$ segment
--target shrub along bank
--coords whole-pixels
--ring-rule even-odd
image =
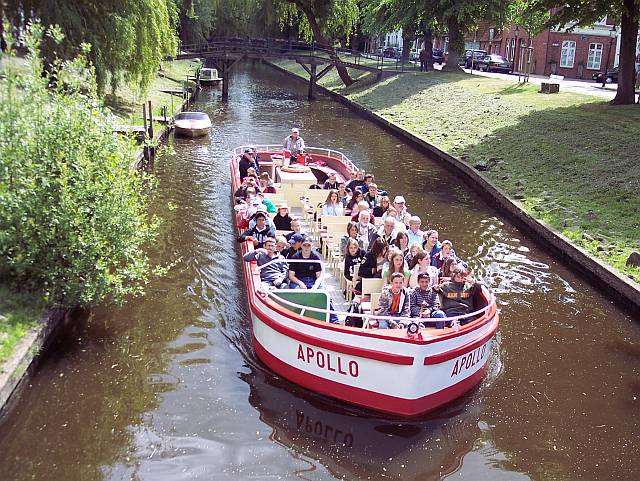
[[[142,293],[144,286],[155,270],[149,263],[144,247],[156,236],[157,225],[148,215],[146,196],[150,179],[130,170],[137,148],[131,142],[113,135],[113,129],[117,121],[103,106],[97,95],[93,73],[82,57],[70,62],[55,62],[43,77],[44,67],[36,54],[44,31],[36,24],[26,39],[30,51],[25,72],[14,71],[8,61],[4,79],[0,80],[0,225],[0,281],[3,285],[2,296],[9,296],[8,291],[25,293],[14,297],[17,303],[1,303],[2,350],[31,325],[27,314],[34,311],[20,307],[28,304],[65,307],[93,305],[102,302],[123,302],[130,296]],[[10,329],[11,319],[18,319],[14,327]]]
[[[567,92],[554,95],[538,94],[538,87],[460,73],[433,72],[395,75],[376,83],[370,74],[357,74],[362,80],[346,89],[333,71],[320,81],[321,85],[339,93],[426,141],[474,166],[509,196],[520,201],[526,211],[561,232],[590,253],[640,281],[640,268],[626,265],[629,254],[640,249],[640,170],[636,167],[640,150],[640,109],[636,106],[614,106],[590,96]],[[277,65],[302,76],[307,75],[300,65],[280,60]]]

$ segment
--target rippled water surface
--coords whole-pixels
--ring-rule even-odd
[[[232,77],[229,103],[220,102],[218,90],[205,91],[196,106],[210,114],[214,124],[210,137],[203,140],[171,139],[155,162],[158,185],[153,197],[153,211],[164,221],[161,235],[151,254],[160,264],[175,263],[168,276],[150,285],[149,295],[122,308],[99,309],[80,319],[79,326],[49,355],[0,428],[0,480],[75,480],[290,479],[323,480],[333,479],[600,480],[640,480],[638,437],[640,433],[640,326],[509,224],[449,172],[375,126],[329,100],[307,103],[305,89],[265,67],[243,66]],[[260,365],[251,352],[245,290],[242,286],[230,212],[229,149],[239,144],[280,142],[291,126],[300,126],[307,144],[342,150],[359,165],[375,172],[377,182],[393,194],[404,193],[411,211],[455,243],[456,249],[498,294],[503,315],[490,375],[480,387],[460,401],[422,419],[406,421],[378,417],[310,393],[278,378]]]

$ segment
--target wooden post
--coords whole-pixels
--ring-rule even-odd
[[[223,74],[222,96],[223,100],[227,100],[228,98],[229,80],[229,61],[225,60],[221,62],[222,69],[223,71],[222,76]]]
[[[146,102],[144,102],[142,106],[142,110],[143,124],[145,132],[146,133],[148,133],[147,117],[146,110]]]
[[[154,136],[153,117],[151,100],[148,101],[149,119],[149,136],[153,141]]]
[[[316,92],[317,70],[317,66],[315,63],[311,63],[310,68],[310,76],[308,94],[308,100],[316,100]]]

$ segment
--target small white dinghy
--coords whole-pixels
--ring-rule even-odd
[[[176,135],[184,136],[193,138],[196,137],[206,136],[209,132],[212,123],[208,115],[202,112],[181,112],[175,116],[175,121],[174,119]]]

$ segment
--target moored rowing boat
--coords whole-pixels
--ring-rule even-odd
[[[258,357],[275,372],[295,383],[322,394],[371,409],[403,416],[414,416],[434,409],[462,395],[480,382],[485,375],[492,350],[492,339],[498,326],[498,315],[495,298],[485,287],[476,300],[477,311],[471,316],[475,319],[461,327],[443,329],[423,328],[414,333],[407,329],[386,330],[357,328],[328,322],[330,294],[324,289],[284,291],[262,289],[259,268],[253,263],[242,263],[252,319],[253,344]],[[273,175],[281,181],[280,188],[282,195],[290,202],[301,197],[309,185],[309,172],[281,173],[278,161],[283,153],[278,146],[258,146],[261,169],[271,168]],[[307,167],[320,184],[333,171],[346,180],[356,167],[347,157],[337,151],[307,147]],[[239,187],[238,160],[245,148],[241,147],[234,150],[231,166],[233,192]],[[253,244],[246,242],[241,245],[243,254],[252,249]],[[383,316],[362,315],[368,319]]]

